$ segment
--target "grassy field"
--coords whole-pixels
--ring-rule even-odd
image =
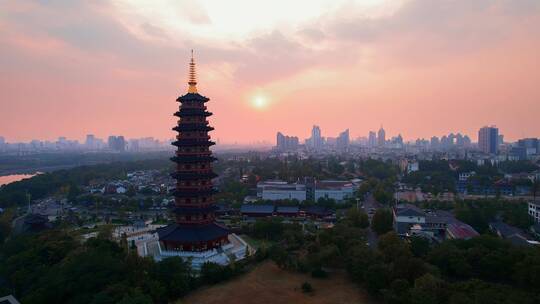
[[[268,241],[255,239],[248,236],[244,234],[240,235],[240,237],[252,247],[255,249],[259,249],[262,246],[270,247],[273,243],[274,242]]]
[[[333,273],[326,279],[315,279],[308,275],[283,270],[279,268],[272,262],[266,261],[250,272],[231,281],[198,290],[177,302],[185,304],[209,304],[213,303],[226,304],[251,303],[263,304],[298,303],[328,304],[351,303],[375,303],[368,298],[367,293],[354,284],[348,281],[344,273]],[[302,282],[309,282],[313,287],[314,291],[308,295],[302,292],[301,286]]]

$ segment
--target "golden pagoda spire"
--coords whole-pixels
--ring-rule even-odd
[[[195,63],[193,54],[193,50],[191,50],[191,60],[189,66],[189,78],[188,85],[189,83],[188,93],[197,93],[196,83],[197,85],[196,76]]]

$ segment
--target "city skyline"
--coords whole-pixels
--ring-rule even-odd
[[[4,72],[0,77],[0,135],[10,142],[66,137],[83,140],[87,133],[103,138],[111,134],[120,134],[128,138],[140,137],[171,138],[175,134],[169,127],[176,119],[170,115],[176,104],[169,98],[185,90],[185,57],[194,48],[199,62],[200,87],[214,99],[208,110],[223,113],[210,122],[217,128],[211,137],[225,143],[273,142],[276,131],[308,138],[310,125],[318,124],[329,134],[337,134],[349,127],[351,137],[366,136],[374,126],[384,125],[389,134],[401,134],[405,140],[459,132],[476,141],[478,129],[485,125],[497,125],[509,141],[540,136],[540,126],[535,123],[540,112],[540,93],[537,89],[540,71],[537,55],[540,51],[540,3],[536,1],[429,1],[421,0],[399,1],[370,0],[366,1],[335,1],[330,5],[325,1],[257,3],[238,1],[225,5],[209,1],[162,3],[147,11],[140,2],[108,1],[95,3],[49,2],[8,2],[0,4],[0,65]],[[248,9],[250,14],[238,14],[238,6]]]
[[[98,136],[95,134],[87,133],[81,138],[71,138],[64,136],[59,136],[48,139],[40,138],[34,138],[30,140],[22,141],[14,141],[0,134],[1,143],[11,144],[24,143],[30,143],[35,141],[52,143],[64,141],[77,142],[82,145],[86,144],[89,137],[98,140],[105,141],[111,137],[124,137],[126,141],[133,140],[151,140],[163,143],[167,143],[174,140],[174,136],[169,138],[159,138],[151,136],[128,137],[121,134],[107,134],[103,136]],[[478,142],[478,130],[487,126],[481,126],[476,131],[471,134],[451,131],[443,134],[432,134],[432,136],[411,138],[403,138],[402,132],[398,131],[389,133],[385,140],[389,140],[395,137],[401,136],[404,142],[413,142],[417,140],[428,140],[434,137],[438,138],[452,134],[466,136],[475,142]],[[274,138],[267,140],[256,140],[248,143],[228,142],[221,142],[223,144],[245,144],[268,143],[270,144],[275,143],[275,138],[276,134],[280,134],[293,137],[298,138],[301,143],[310,139],[313,134],[309,133],[305,138],[296,134],[288,134],[279,130],[274,132]],[[338,131],[335,133],[326,132],[326,130],[315,124],[311,125],[319,129],[321,138],[337,138],[344,132],[350,133],[350,128],[346,128]],[[369,140],[370,133],[374,132],[377,138],[377,132],[382,129],[387,136],[387,129],[381,126],[381,127],[371,130],[364,134],[349,135],[352,141],[362,139]],[[506,141],[509,142],[513,142],[525,138],[534,138],[534,136],[530,136],[528,137],[520,137],[513,141]],[[216,139],[217,144],[221,144],[219,139]],[[498,127],[495,125],[489,125],[492,127]],[[307,128],[312,132],[314,130]],[[504,140],[507,140],[506,135]]]
[[[382,130],[386,137],[385,140],[389,140],[395,137],[401,137],[404,142],[413,142],[417,140],[429,140],[434,137],[440,138],[452,134],[466,136],[474,142],[478,143],[479,139],[478,130],[487,127],[487,125],[479,126],[476,131],[470,134],[455,131],[451,131],[441,134],[434,134],[424,137],[404,138],[402,132],[398,130],[390,133],[382,125],[378,128],[373,128],[366,133],[359,133],[355,132],[353,136],[349,134],[350,140],[358,140],[360,139],[369,141],[370,133],[375,133],[376,140],[378,137],[378,132]],[[87,133],[81,138],[71,138],[64,136],[59,136],[49,139],[39,138],[35,138],[25,141],[10,141],[7,137],[0,135],[1,142],[13,144],[20,143],[30,143],[34,141],[54,143],[55,142],[68,141],[72,142],[75,141],[81,144],[85,144],[89,137],[99,140],[107,140],[108,138],[117,136],[124,137],[126,141],[131,140],[154,140],[163,143],[174,141],[174,136],[169,138],[159,138],[151,136],[128,137],[121,134],[107,134],[102,137],[95,134]],[[242,144],[246,145],[253,144],[269,143],[270,144],[275,142],[275,135],[280,134],[294,137],[299,139],[302,143],[310,139],[313,134],[313,127],[319,130],[321,138],[337,138],[344,132],[351,133],[349,128],[339,130],[335,133],[328,132],[316,124],[312,124],[312,129],[308,129],[310,133],[304,137],[294,134],[289,134],[280,130],[275,131],[272,139],[257,140],[245,143],[233,142],[223,142],[217,137],[217,144]],[[508,140],[505,134],[500,133],[503,135],[506,142],[516,142],[521,139],[526,138],[535,138],[535,136],[518,137],[514,140]],[[492,127],[499,128],[495,125],[489,125]]]

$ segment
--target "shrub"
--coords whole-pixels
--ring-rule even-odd
[[[301,286],[303,292],[305,293],[309,293],[313,291],[313,289],[312,285],[308,282],[304,282]]]

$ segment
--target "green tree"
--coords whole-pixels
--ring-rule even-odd
[[[419,257],[425,257],[429,252],[430,248],[430,244],[428,239],[422,237],[414,236],[416,237],[412,237],[410,241],[411,245],[411,250],[414,256]]]
[[[367,214],[365,211],[357,209],[358,208],[351,208],[347,211],[346,215],[346,219],[352,226],[361,228],[365,228],[369,227],[369,219]]]
[[[436,277],[431,274],[425,274],[425,275],[415,280],[414,287],[411,291],[411,303],[416,304],[435,304],[444,303],[447,297],[446,284],[444,281]]]
[[[388,209],[380,208],[382,209],[377,209],[372,219],[372,223],[371,224],[373,231],[374,231],[379,235],[381,235],[392,230],[393,228],[393,217],[392,212]]]

